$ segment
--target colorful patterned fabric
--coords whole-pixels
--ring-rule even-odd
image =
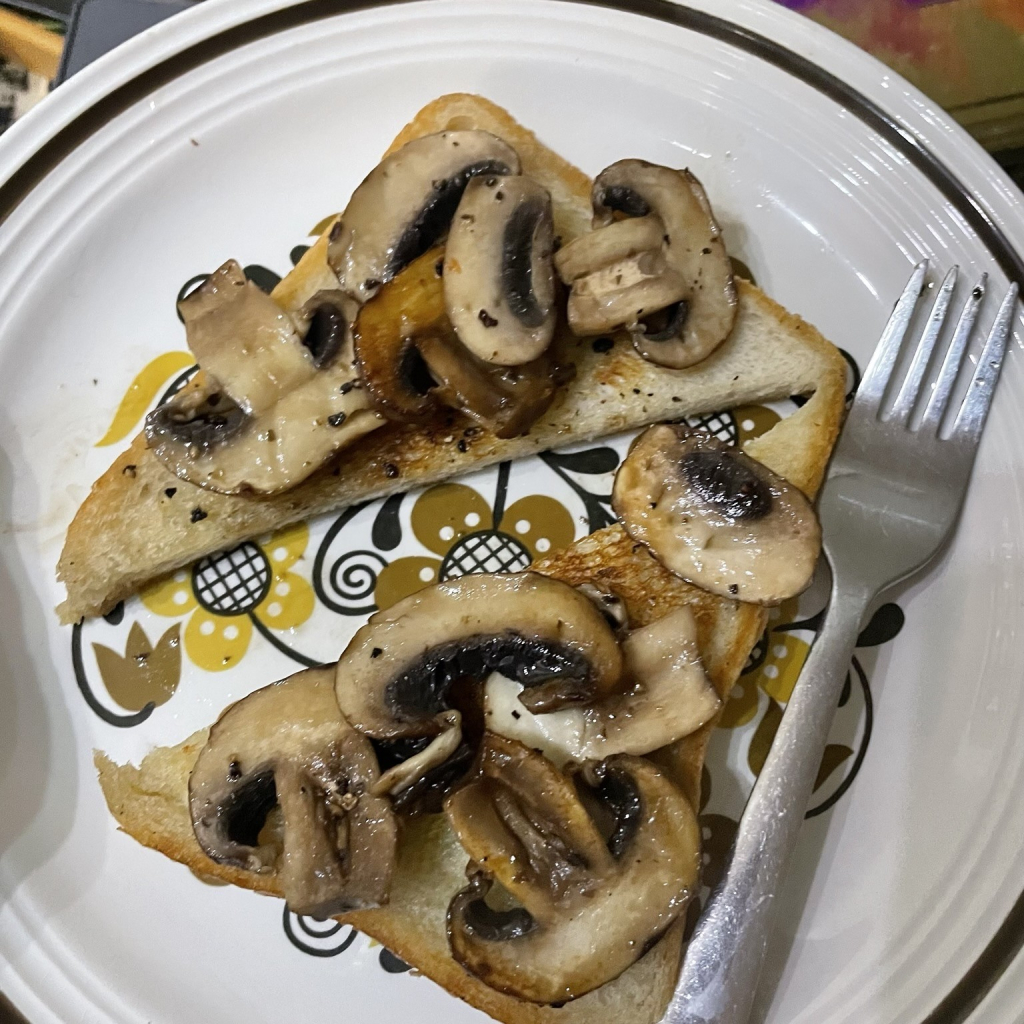
[[[990,150],[1024,147],[1024,0],[778,0],[789,7],[801,11],[872,53],[944,106]]]

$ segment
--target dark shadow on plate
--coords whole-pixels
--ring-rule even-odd
[[[5,903],[25,878],[48,861],[70,833],[78,790],[77,747],[59,678],[59,670],[49,657],[47,635],[54,609],[42,606],[29,579],[36,569],[26,566],[15,542],[18,528],[13,523],[12,462],[10,454],[0,449],[0,603],[3,619],[0,629],[0,904]],[[2,434],[10,438],[17,433],[5,423]]]

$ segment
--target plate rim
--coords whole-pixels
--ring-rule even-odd
[[[961,215],[1010,281],[1024,286],[1024,217],[1011,204],[1020,195],[1008,176],[964,129],[915,87],[871,55],[800,14],[768,0],[537,0],[537,4],[552,3],[581,5],[676,25],[732,46],[799,79],[853,114],[901,154]],[[123,43],[69,80],[0,138],[0,228],[61,161],[119,114],[165,84],[226,53],[266,37],[313,22],[374,9],[424,4],[424,0],[252,0],[244,6],[229,0],[206,0]],[[1019,955],[1024,945],[1024,895],[1022,891],[977,959],[935,1005],[920,1024],[964,1024]],[[882,96],[846,82],[815,59],[823,51],[839,59],[832,65],[862,70]],[[983,176],[985,188],[969,189],[949,159],[950,153],[970,161],[969,175]],[[0,991],[0,1018],[7,1019],[11,1001]],[[1006,209],[1002,217],[993,206],[994,191]]]

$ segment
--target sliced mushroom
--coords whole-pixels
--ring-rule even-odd
[[[225,493],[249,491],[268,494],[288,489],[307,477],[333,455],[382,423],[356,376],[347,319],[356,311],[353,301],[338,291],[321,291],[289,320],[309,376],[293,386],[283,388],[276,400],[258,413],[247,414],[225,389],[222,380],[205,365],[202,385],[187,387],[151,413],[146,422],[146,438],[157,457],[178,476],[200,486]],[[233,371],[234,362],[244,363],[248,357],[232,331],[244,329],[256,337],[273,329],[282,311],[266,296],[244,300],[250,312],[241,323],[231,308],[241,302],[231,291],[220,307],[209,294],[203,298],[205,312],[199,318],[204,344],[215,334],[220,334],[234,361],[226,369],[216,360],[219,372],[237,380],[246,378],[245,371]],[[268,401],[270,376],[259,377],[261,401]],[[260,321],[252,311],[259,307],[269,314]],[[267,311],[264,302],[275,308]]]
[[[585,336],[606,333],[622,326],[629,330],[638,352],[652,362],[672,368],[685,368],[709,356],[729,335],[736,316],[737,300],[730,264],[712,208],[699,181],[687,170],[680,171],[639,160],[622,160],[605,169],[595,181],[592,195],[595,231],[575,240],[556,256],[556,265],[565,283],[573,285],[568,304],[569,323],[575,333]]]
[[[554,271],[552,265],[553,236],[551,199],[548,191],[528,177],[480,175],[468,183],[453,219],[446,248],[443,279],[447,314],[461,343],[473,354],[488,363],[514,367],[532,361],[546,351],[553,337],[556,320]]]
[[[488,736],[481,753],[481,777],[451,795],[446,803],[447,816],[470,858],[471,884],[454,897],[448,911],[448,938],[454,958],[487,985],[521,999],[541,1004],[560,1003],[579,997],[618,976],[638,959],[683,911],[697,883],[699,863],[699,826],[687,799],[653,765],[643,759],[621,756],[609,759],[572,778],[561,773],[546,758],[513,741]]]
[[[777,604],[801,592],[810,582],[821,547],[820,527],[813,509],[804,494],[764,466],[707,433],[680,426],[658,425],[641,434],[618,470],[613,490],[613,506],[632,538],[644,544],[671,571],[698,586],[723,596],[760,604]]]
[[[438,402],[432,392],[436,384],[416,345],[417,339],[435,334],[448,334],[451,330],[447,320],[441,276],[443,249],[435,248],[422,255],[394,278],[360,309],[353,328],[355,358],[361,378],[378,408],[391,418],[404,421],[423,417],[437,410]]]
[[[523,366],[501,367],[487,363],[470,352],[458,339],[447,317],[441,274],[443,258],[441,249],[432,250],[413,262],[361,308],[354,329],[356,361],[362,377],[377,407],[389,417],[405,421],[428,416],[443,405],[459,410],[503,438],[524,433],[551,406],[558,386],[567,380],[572,370],[557,366],[547,353]]]
[[[185,325],[188,344],[199,365],[249,414],[258,415],[274,405],[282,394],[310,380],[315,374],[316,368],[300,337],[293,319],[265,293],[246,277],[237,261],[228,260],[198,288],[177,304]]]
[[[575,367],[557,365],[546,353],[529,363],[519,366],[499,367],[488,364],[469,353],[452,334],[426,334],[417,341],[418,350],[430,375],[437,383],[433,394],[447,406],[457,409],[501,438],[523,435],[551,407],[559,387],[574,377]]]
[[[637,331],[640,317],[648,313],[654,313],[678,302],[687,289],[682,277],[669,266],[663,250],[645,251],[604,267],[600,267],[574,282],[568,305],[570,324],[574,333],[583,337],[606,333],[624,325],[630,325]]]
[[[445,131],[413,140],[378,164],[356,189],[329,239],[328,260],[337,273],[343,289],[362,303],[373,296],[380,286],[444,238],[467,183],[477,174],[500,175],[519,174],[519,157],[507,143],[484,130]]]
[[[334,698],[334,666],[309,670],[257,691],[227,709],[212,728],[189,779],[189,806],[197,842],[213,860],[256,872],[275,874],[291,911],[324,918],[347,910],[375,907],[387,902],[395,859],[396,825],[387,800],[372,794],[379,772],[371,744],[344,720]],[[281,834],[276,834],[269,822],[274,807],[280,807]]]
[[[337,665],[337,700],[345,716],[358,730],[375,739],[434,735],[440,730],[436,716],[448,708],[449,691],[456,681],[480,683],[497,670],[524,685],[523,703],[535,711],[590,701],[615,687],[622,672],[622,656],[613,633],[591,601],[567,585],[530,572],[506,575],[471,575],[431,586],[372,616],[352,639]]]
[[[518,700],[520,685],[496,673],[489,678],[485,690],[485,723],[487,730],[517,740],[540,751],[557,764],[601,759],[618,753],[644,755],[685,737],[712,719],[721,703],[703,668],[697,643],[697,624],[690,609],[682,606],[642,629],[633,630],[622,639],[624,689],[584,707],[533,714]]]

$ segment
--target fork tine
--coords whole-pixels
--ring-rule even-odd
[[[1003,300],[986,342],[967,393],[960,408],[951,436],[957,439],[965,437],[976,441],[980,435],[990,407],[994,390],[999,377],[1012,329],[1018,293],[1018,285],[1013,283]]]
[[[916,265],[908,283],[896,304],[862,377],[854,403],[854,410],[869,415],[876,415],[921,293],[929,263],[926,258]]]
[[[899,422],[908,423],[918,398],[921,384],[929,364],[937,341],[944,325],[954,289],[956,285],[959,267],[953,266],[947,273],[935,297],[925,329],[918,343],[909,371],[902,385],[892,410],[886,418]]]
[[[923,417],[920,429],[928,433],[936,433],[939,428],[956,381],[987,287],[988,273],[983,273],[978,285],[974,288],[962,311]]]

